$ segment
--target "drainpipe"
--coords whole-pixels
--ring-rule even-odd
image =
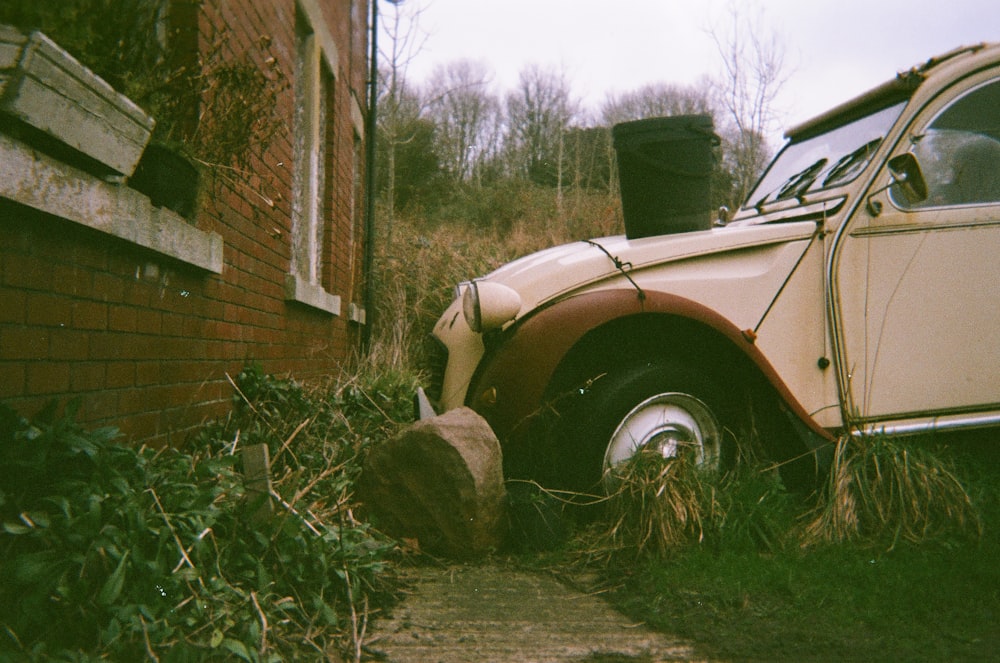
[[[378,84],[377,37],[378,0],[371,0],[370,37],[369,85],[368,114],[366,125],[366,170],[365,187],[366,199],[365,222],[365,251],[363,264],[365,291],[364,295],[365,321],[362,331],[362,352],[366,354],[370,351],[372,328],[375,322],[374,290],[375,190],[376,121]]]

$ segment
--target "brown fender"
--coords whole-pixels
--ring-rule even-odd
[[[715,330],[750,359],[773,386],[787,407],[809,430],[827,440],[833,439],[831,434],[816,423],[795,398],[765,357],[753,343],[752,338],[716,312],[689,299],[662,292],[640,292],[634,289],[592,291],[563,299],[525,318],[506,331],[504,342],[485,357],[471,383],[466,403],[487,418],[501,438],[540,409],[545,391],[564,356],[588,332],[616,319],[644,313],[663,313],[692,320]]]

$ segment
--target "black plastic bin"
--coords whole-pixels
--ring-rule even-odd
[[[631,239],[711,228],[711,183],[715,160],[715,149],[720,142],[714,130],[711,117],[707,115],[684,115],[680,116],[649,118],[615,125],[612,132],[618,165],[618,172],[626,234]]]

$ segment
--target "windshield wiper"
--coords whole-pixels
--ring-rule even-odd
[[[825,166],[828,160],[824,157],[815,162],[800,172],[792,176],[778,191],[775,200],[782,200],[794,197],[798,197],[805,193],[815,181],[819,174]]]
[[[861,171],[880,144],[882,139],[876,138],[838,160],[830,170],[821,186],[826,187],[849,180]]]
[[[824,157],[788,178],[777,190],[766,195],[757,202],[754,206],[758,213],[763,213],[766,204],[783,200],[794,197],[799,198],[808,190],[826,165],[828,160]]]

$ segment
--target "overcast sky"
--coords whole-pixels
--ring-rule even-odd
[[[422,8],[417,25],[426,38],[406,72],[410,82],[422,82],[436,66],[465,58],[485,62],[496,74],[496,92],[505,92],[515,87],[519,71],[529,63],[563,70],[574,94],[595,112],[609,92],[628,92],[650,83],[691,83],[719,72],[722,63],[708,30],[726,21],[728,0],[406,0],[410,10]],[[778,36],[785,47],[788,78],[778,105],[782,127],[793,125],[891,78],[895,73],[958,46],[985,41],[1000,41],[1000,3],[992,0],[737,0],[740,11],[752,16],[757,6],[762,24]]]

